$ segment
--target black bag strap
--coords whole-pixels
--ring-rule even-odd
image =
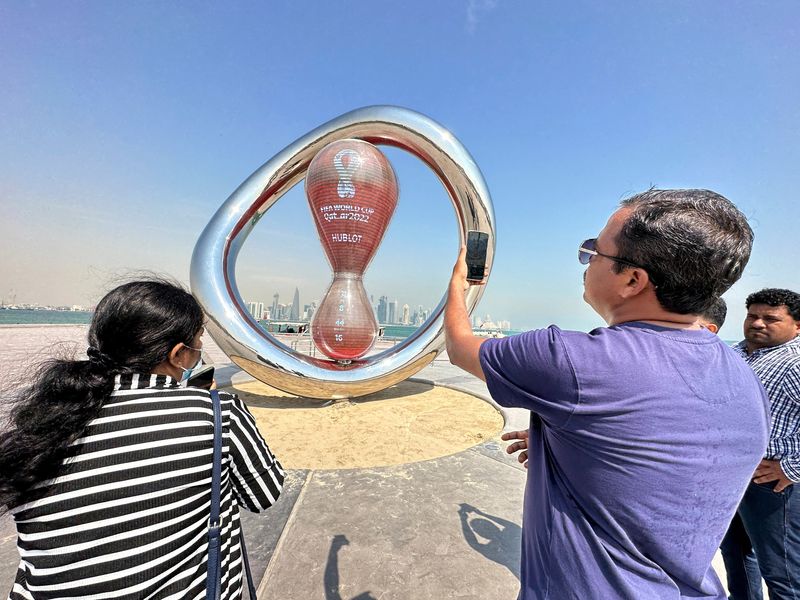
[[[206,600],[219,600],[221,591],[220,586],[221,565],[220,544],[220,512],[222,432],[220,399],[217,391],[212,389],[211,394],[214,422],[211,502],[208,535],[208,570],[206,590]]]
[[[250,600],[257,600],[256,589],[253,580],[250,568],[245,542],[243,530],[240,521],[240,536],[241,552],[243,567],[245,572]]]
[[[214,437],[212,475],[212,487],[210,517],[208,537],[209,541],[208,570],[206,593],[207,600],[219,600],[221,593],[221,587],[220,522],[222,443],[221,404],[219,393],[215,390],[210,391],[214,416]],[[243,530],[240,521],[240,538],[242,562],[247,581],[248,590],[251,600],[257,600],[256,592],[249,564],[245,543]]]

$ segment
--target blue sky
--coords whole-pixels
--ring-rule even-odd
[[[796,252],[800,173],[800,4],[792,1],[534,2],[452,1],[426,2],[9,2],[0,3],[0,254],[0,295],[7,300],[13,289],[18,302],[91,303],[119,277],[140,269],[169,273],[186,282],[193,242],[215,210],[246,177],[286,145],[326,120],[363,105],[394,104],[421,111],[450,129],[473,154],[491,189],[498,226],[496,265],[478,312],[527,328],[554,324],[584,330],[603,324],[583,301],[577,243],[599,231],[620,198],[650,187],[706,187],[726,195],[747,214],[757,235],[753,255],[743,280],[725,295],[732,307],[723,337],[739,338],[745,295],[766,285],[800,289]],[[435,305],[444,291],[457,248],[456,217],[439,182],[422,164],[399,151],[388,150],[402,188],[398,210],[366,278],[367,292],[411,304]],[[301,188],[295,188],[271,210],[248,239],[236,270],[241,291],[247,299],[289,298],[297,285],[304,303],[320,298],[331,278]]]

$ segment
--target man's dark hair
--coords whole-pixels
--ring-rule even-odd
[[[654,285],[657,299],[664,309],[679,314],[701,314],[739,279],[749,259],[753,240],[753,233],[744,215],[726,198],[710,190],[663,190],[651,189],[622,201],[621,207],[633,209],[617,237],[618,256],[645,269]],[[631,267],[619,262],[614,265],[617,272]]]
[[[723,327],[727,314],[727,304],[723,298],[717,298],[711,306],[700,314],[701,317],[707,321],[714,324],[719,328]]]
[[[765,288],[748,296],[746,300],[746,307],[749,309],[752,304],[765,304],[773,307],[786,306],[787,310],[795,321],[800,321],[800,294],[787,289],[771,288]]]

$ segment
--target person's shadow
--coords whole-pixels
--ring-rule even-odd
[[[470,546],[485,557],[509,569],[514,576],[519,580],[520,572],[521,540],[521,526],[501,518],[490,515],[468,504],[461,503],[458,511],[464,537]],[[488,541],[480,541],[479,537]]]
[[[349,543],[345,535],[339,534],[334,536],[332,541],[324,574],[325,600],[343,600],[339,591],[339,578],[338,555],[340,549]],[[378,600],[369,592],[364,592],[354,597],[350,600]]]

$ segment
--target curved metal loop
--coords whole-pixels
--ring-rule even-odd
[[[193,252],[190,277],[192,291],[208,315],[207,329],[223,351],[240,367],[263,382],[296,395],[325,399],[355,397],[382,390],[411,376],[432,361],[444,346],[444,296],[431,316],[417,331],[395,347],[347,365],[310,357],[291,350],[268,333],[249,315],[236,285],[235,264],[243,243],[258,221],[286,192],[303,178],[313,157],[330,142],[346,138],[362,139],[374,144],[395,146],[414,154],[435,172],[448,192],[457,216],[460,243],[464,245],[467,230],[474,229],[489,233],[487,269],[491,272],[495,247],[495,222],[490,195],[480,170],[468,152],[452,134],[436,122],[417,112],[394,106],[374,106],[355,110],[338,117],[310,132],[285,148],[251,175],[219,208],[200,236]],[[471,313],[482,296],[485,286],[472,286],[466,293],[467,309]]]

